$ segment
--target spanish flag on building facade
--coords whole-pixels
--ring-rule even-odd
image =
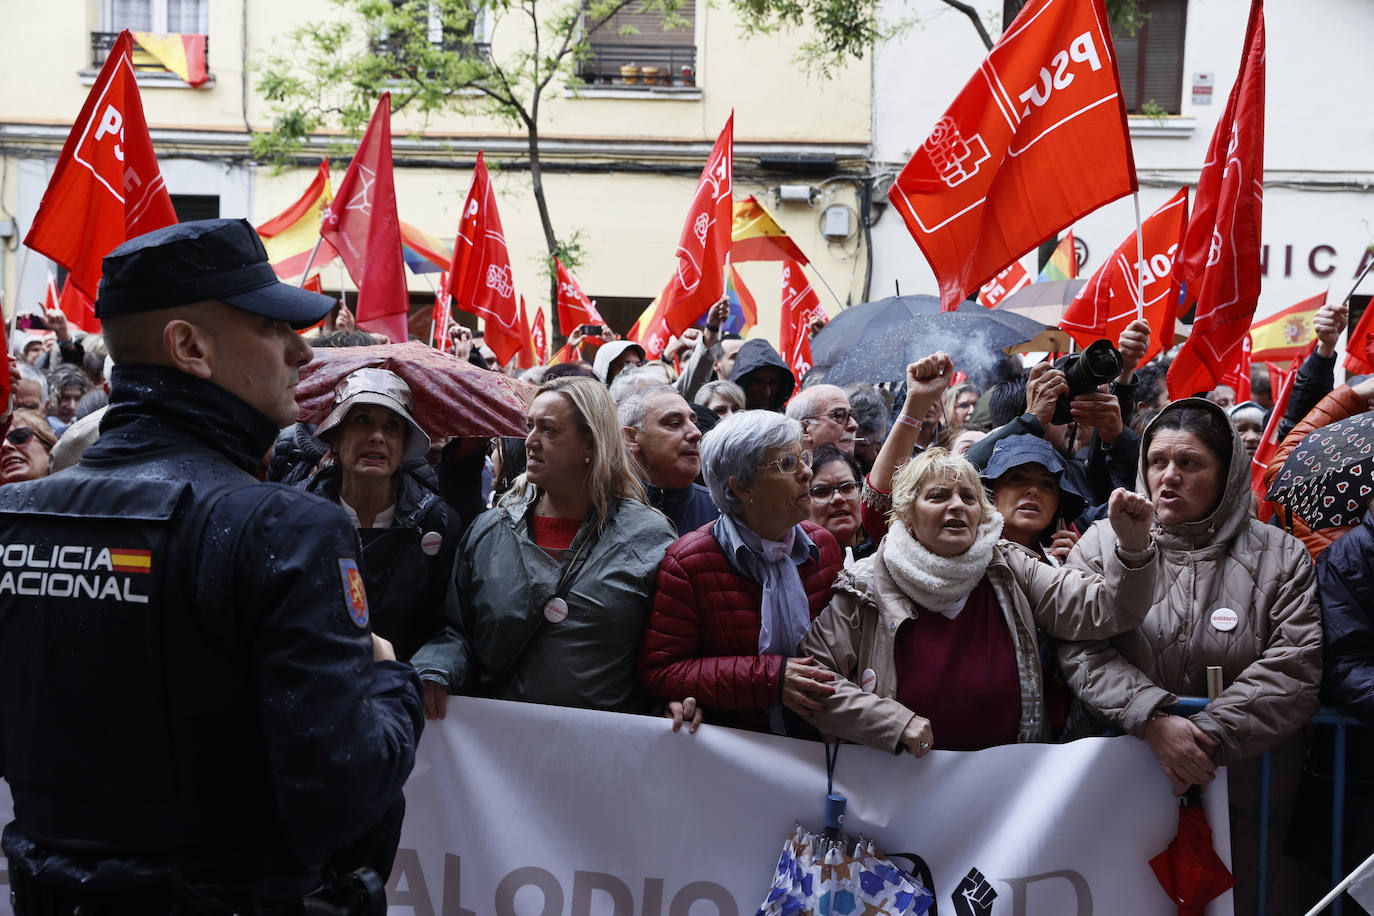
[[[169,34],[136,31],[132,33],[135,42],[152,58],[168,70],[193,87],[199,87],[208,81],[207,58],[207,36],[203,34]]]

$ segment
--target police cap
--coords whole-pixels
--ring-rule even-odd
[[[175,307],[215,299],[238,309],[288,323],[297,329],[311,326],[323,318],[334,305],[334,299],[280,282],[268,261],[267,253],[255,229],[244,219],[216,219],[178,223],[135,237],[111,251],[104,259],[95,312],[100,319]]]

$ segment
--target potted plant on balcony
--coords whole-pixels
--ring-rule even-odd
[[[620,72],[623,82],[628,85],[637,84],[640,73],[640,67],[634,62],[620,66]]]
[[[640,71],[643,80],[646,85],[656,85],[659,81],[659,76],[662,71],[660,67],[654,66],[643,66]]]

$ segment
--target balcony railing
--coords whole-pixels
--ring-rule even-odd
[[[578,61],[577,76],[586,84],[607,84],[649,90],[665,86],[691,87],[696,85],[695,47],[688,45],[653,45],[634,43],[614,43],[590,42],[588,55]]]
[[[91,32],[92,65],[95,70],[103,66],[115,42],[119,36],[120,32]],[[134,69],[139,72],[162,73],[170,73],[170,71],[134,41],[131,59]],[[208,73],[208,50],[209,40],[207,35],[205,46],[205,65]]]

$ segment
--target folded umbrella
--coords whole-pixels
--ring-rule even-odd
[[[1150,861],[1150,865],[1161,885],[1177,905],[1179,916],[1201,916],[1209,902],[1235,885],[1234,877],[1212,847],[1212,833],[1201,807],[1185,802],[1179,804],[1179,825],[1177,834],[1166,849]]]
[[[430,437],[472,437],[525,436],[525,414],[534,397],[535,386],[479,367],[416,341],[375,346],[315,349],[312,361],[303,368],[296,396],[304,422],[318,423],[330,411],[336,386],[355,370],[369,366],[393,371],[407,383],[415,399],[415,419]]]
[[[1288,456],[1267,495],[1269,501],[1285,506],[1302,519],[1313,530],[1356,524],[1368,506],[1374,490],[1374,411],[1368,411],[1315,430],[1303,439]]]

